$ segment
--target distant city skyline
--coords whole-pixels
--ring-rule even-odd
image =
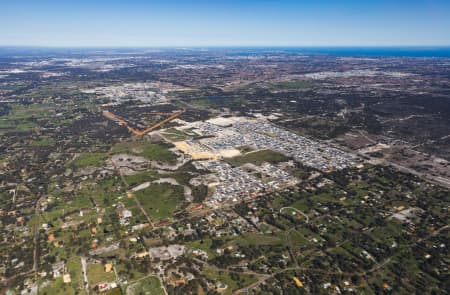
[[[195,47],[208,46],[403,46],[450,46],[450,1],[436,1],[432,0],[416,1],[390,1],[386,0],[374,1],[238,1],[183,1],[179,0],[153,1],[134,0],[126,1],[109,0],[105,1],[65,1],[43,0],[38,1],[25,0],[21,1],[9,1],[0,3],[0,46],[102,47],[154,47],[177,46]]]

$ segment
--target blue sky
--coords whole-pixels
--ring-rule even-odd
[[[115,0],[0,0],[0,45],[61,46],[357,46],[450,45],[450,1],[424,0],[420,1],[386,0],[371,1],[367,0],[352,1],[340,0],[322,1],[318,0],[274,1],[262,0],[258,1],[210,0],[187,1]]]

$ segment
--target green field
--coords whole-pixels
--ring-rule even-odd
[[[285,161],[289,160],[289,158],[277,152],[269,150],[262,150],[260,151],[252,152],[244,155],[231,158],[226,160],[228,162],[234,166],[240,166],[247,163],[251,163],[255,165],[260,165],[265,162],[272,163],[276,163]]]
[[[8,132],[19,131],[28,131],[37,126],[34,123],[26,121],[18,120],[10,120],[2,119],[4,120],[0,120],[0,134],[3,134]]]
[[[82,168],[90,166],[96,166],[94,167],[102,166],[107,157],[107,154],[103,153],[84,153],[80,155],[70,164],[75,168]]]
[[[159,173],[153,170],[149,170],[147,171],[130,175],[125,175],[124,177],[129,186],[135,186],[147,181],[152,181],[160,178]]]
[[[288,81],[276,83],[269,84],[269,88],[278,90],[283,89],[298,89],[309,88],[313,86],[314,86],[314,84],[308,81],[298,80],[294,81]]]
[[[83,290],[82,274],[81,267],[81,262],[79,257],[70,258],[66,264],[66,266],[71,277],[71,282],[66,284],[63,281],[62,277],[53,280],[39,291],[40,294],[50,295],[57,294],[65,295],[76,294],[80,292],[76,290]]]
[[[48,146],[53,145],[55,144],[55,140],[50,137],[46,136],[40,136],[38,140],[33,141],[32,145],[37,146]]]
[[[194,250],[197,249],[207,252],[209,259],[216,257],[217,255],[216,249],[211,247],[212,243],[212,239],[208,238],[204,238],[203,240],[197,240],[186,243],[186,246]]]
[[[72,258],[66,263],[66,265],[71,276],[71,284],[74,288],[78,288],[82,289],[83,287],[82,269],[80,257],[76,256]]]
[[[130,288],[134,289],[134,294],[139,295],[137,294],[154,295],[164,295],[165,293],[163,289],[162,288],[160,281],[157,277],[149,277],[134,284],[134,285],[130,286]]]
[[[160,220],[170,218],[179,205],[183,202],[184,198],[184,190],[182,186],[173,185],[167,184],[154,184],[149,187],[143,190],[136,192],[136,196],[152,220]]]
[[[139,141],[127,142],[122,142],[114,145],[111,151],[115,154],[125,153],[144,157],[151,160],[169,163],[175,163],[177,156],[169,150],[172,146],[168,144],[158,143],[153,143],[143,140]]]
[[[242,274],[235,274],[233,275],[227,272],[221,271],[211,267],[204,267],[202,274],[208,278],[208,279],[212,280],[217,284],[222,283],[228,286],[224,293],[225,294],[232,294],[233,291],[238,289],[250,285],[258,280],[253,276]]]
[[[50,117],[52,112],[53,110],[54,112],[54,107],[49,105],[44,104],[40,104],[22,105],[14,104],[16,105],[11,105],[11,110],[9,114],[5,117],[9,117],[11,119],[17,120],[33,118],[37,118]]]
[[[0,123],[0,135],[7,132],[18,131],[28,131],[38,126],[38,121],[41,119],[49,119],[53,115],[54,111],[54,107],[48,105],[42,104],[21,105],[19,104],[10,104],[10,112],[6,116],[2,116]]]
[[[163,132],[162,133],[166,138],[173,142],[186,140],[199,135],[189,130],[182,131],[174,128],[170,128],[168,129],[167,129]]]
[[[63,222],[61,216],[66,215],[74,214],[74,220],[85,219],[89,216],[80,217],[78,213],[80,208],[87,208],[93,205],[92,204],[89,199],[87,195],[78,195],[71,199],[63,201],[57,202],[57,205],[46,211],[41,213],[40,226],[44,223],[52,223],[55,227],[59,226]]]
[[[111,282],[115,281],[115,276],[113,272],[108,273],[104,271],[104,265],[102,264],[88,264],[87,269],[87,273],[90,287],[91,286],[93,286],[101,282]]]
[[[41,289],[39,290],[39,294],[46,295],[71,295],[76,294],[76,290],[70,285],[72,284],[65,284],[63,281],[62,277],[60,277],[53,281],[52,281],[47,285]]]
[[[249,233],[244,235],[233,240],[233,242],[226,244],[229,245],[236,244],[240,246],[245,247],[251,245],[255,246],[272,245],[272,246],[284,244],[284,240],[278,236],[266,235],[255,233]]]
[[[215,104],[214,102],[207,99],[193,99],[195,100],[191,100],[188,102],[194,105],[205,106],[210,106]]]
[[[115,289],[106,290],[108,291],[104,292],[104,295],[121,295],[123,294],[120,288],[113,288]]]

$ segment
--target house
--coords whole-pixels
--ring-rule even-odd
[[[113,267],[114,266],[110,263],[106,263],[104,268],[106,273],[110,273],[112,271]]]
[[[56,263],[52,265],[52,269],[53,277],[56,278],[61,277],[61,276],[64,271],[65,265],[64,261],[62,261],[57,263]]]
[[[66,283],[66,284],[71,282],[71,278],[70,274],[64,274],[63,277],[63,282]]]
[[[293,279],[295,283],[297,286],[297,287],[301,288],[303,287],[303,283],[296,277],[293,277]]]
[[[94,286],[94,290],[97,290],[99,292],[104,292],[108,290],[113,289],[117,287],[117,284],[114,282],[109,283],[107,282],[101,282]]]

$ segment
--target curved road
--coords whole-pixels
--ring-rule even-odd
[[[293,207],[282,207],[279,212],[280,212],[281,215],[283,213],[281,212],[285,209],[291,209],[300,214],[304,217],[305,217],[306,221],[306,223],[309,223],[309,218],[306,214],[299,210]]]

